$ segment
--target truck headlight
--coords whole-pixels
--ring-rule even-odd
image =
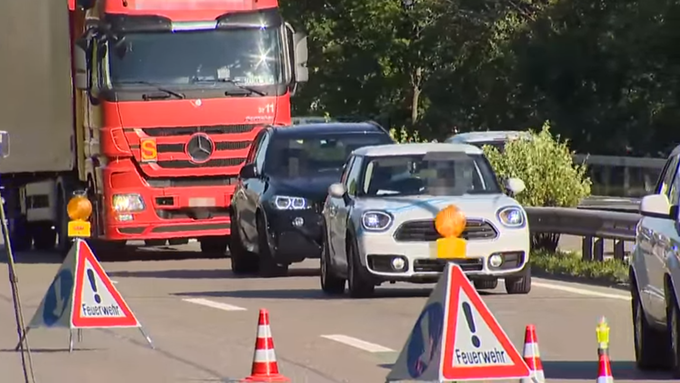
[[[367,211],[362,214],[362,225],[365,230],[370,231],[383,231],[389,228],[393,221],[393,217],[388,213],[381,211]]]
[[[526,222],[525,216],[521,208],[513,206],[509,207],[505,207],[498,210],[497,214],[498,218],[503,225],[510,228],[520,228],[524,226]]]
[[[272,204],[276,209],[281,210],[302,210],[310,208],[311,204],[305,198],[297,197],[284,196],[276,195],[272,200]]]
[[[141,195],[137,194],[115,194],[112,198],[112,206],[115,212],[137,212],[145,210],[145,205]]]

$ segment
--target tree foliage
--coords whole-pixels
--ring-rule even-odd
[[[508,142],[502,153],[492,146],[484,146],[484,151],[499,179],[518,178],[523,180],[527,188],[515,198],[524,206],[569,207],[577,207],[582,199],[590,195],[591,182],[587,175],[587,170],[585,165],[573,163],[572,153],[569,148],[567,141],[560,141],[559,137],[554,137],[550,131],[550,125],[546,122],[540,131],[531,133],[530,139],[519,139]]]
[[[484,146],[484,151],[499,179],[517,178],[522,179],[526,185],[526,189],[515,197],[522,206],[569,207],[577,207],[582,199],[590,195],[591,187],[591,182],[587,175],[587,170],[585,165],[573,163],[572,155],[567,142],[553,136],[550,131],[550,125],[546,122],[540,131],[531,133],[530,138],[513,140],[506,144],[503,153],[491,146]],[[546,249],[555,252],[559,239],[559,234],[550,234],[541,233],[533,235],[532,244],[534,249]]]
[[[422,139],[443,139],[455,131],[512,129],[517,130],[551,120],[556,133],[571,139],[573,150],[603,154],[657,155],[673,146],[675,124],[680,118],[678,99],[680,76],[680,56],[674,53],[680,37],[680,5],[670,0],[591,1],[587,0],[337,0],[299,0],[282,2],[287,21],[310,35],[310,80],[294,98],[294,112],[301,115],[361,116],[374,119],[400,131],[417,132]]]

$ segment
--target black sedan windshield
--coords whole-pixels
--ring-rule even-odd
[[[178,85],[199,83],[234,82],[248,86],[269,85],[282,83],[282,54],[280,34],[278,28],[241,28],[243,29],[166,32],[130,33],[124,35],[124,39],[109,53],[111,82],[113,86],[148,82],[160,85]]]
[[[289,178],[304,177],[314,177],[324,175],[340,175],[342,168],[351,152],[359,147],[393,143],[388,135],[381,134],[334,134],[328,135],[299,136],[298,137],[287,135],[274,138],[266,155],[265,167],[264,171],[268,176]]]

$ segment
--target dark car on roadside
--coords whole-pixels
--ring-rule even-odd
[[[231,204],[231,224],[230,251],[232,270],[235,274],[256,273],[264,277],[287,275],[288,265],[310,258],[320,258],[323,236],[321,211],[330,185],[339,182],[346,160],[352,151],[361,147],[395,143],[387,131],[376,123],[335,123],[306,124],[287,127],[269,127],[262,130],[256,138],[241,170]]]

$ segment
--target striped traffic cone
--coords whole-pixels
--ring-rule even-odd
[[[530,377],[521,379],[519,383],[541,383],[545,382],[545,378],[539,351],[536,332],[534,325],[526,325],[523,356],[524,360],[531,372]]]
[[[613,383],[614,381],[612,374],[609,356],[608,352],[604,352],[599,355],[599,370],[597,379],[597,383]]]
[[[274,345],[269,320],[269,312],[265,309],[260,309],[257,331],[257,335],[252,366],[251,375],[245,378],[242,382],[290,382],[290,379],[278,373],[279,371],[274,349]]]

